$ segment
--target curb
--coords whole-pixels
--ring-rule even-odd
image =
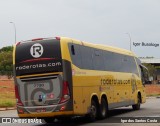
[[[145,97],[148,99],[153,99],[160,98],[159,96],[157,97]]]
[[[15,110],[17,108],[15,107],[7,107],[6,110]]]
[[[0,108],[0,111],[5,111],[7,109],[5,108]]]
[[[0,111],[13,110],[17,109],[15,108],[17,107],[2,107],[4,108],[0,108]]]

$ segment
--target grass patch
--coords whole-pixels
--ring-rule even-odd
[[[4,93],[0,93],[0,107],[14,107],[16,104],[15,93],[13,92],[2,92]]]
[[[8,88],[8,86],[0,86],[0,88]]]
[[[145,96],[150,97],[155,97],[160,96],[160,94],[148,94]]]
[[[0,92],[0,103],[1,101],[1,100],[10,99],[15,99],[15,93],[13,92],[6,92],[2,94]]]
[[[16,101],[12,99],[13,100],[0,102],[0,107],[15,107],[16,103]]]

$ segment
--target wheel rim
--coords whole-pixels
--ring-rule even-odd
[[[103,116],[107,115],[106,114],[106,109],[104,104],[102,104],[102,110],[101,111]]]
[[[96,117],[96,113],[97,111],[96,106],[92,105],[91,108],[91,115],[94,117]]]

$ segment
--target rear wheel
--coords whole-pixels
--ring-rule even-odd
[[[90,112],[87,116],[87,119],[88,117],[90,121],[95,121],[96,117],[97,117],[98,107],[94,99],[93,101],[92,99],[91,104]]]
[[[106,99],[102,98],[101,101],[100,110],[99,114],[99,118],[102,119],[106,118],[108,113],[108,107]]]
[[[133,105],[132,106],[133,110],[139,110],[140,109],[141,99],[140,95],[138,95],[137,98],[137,104]]]

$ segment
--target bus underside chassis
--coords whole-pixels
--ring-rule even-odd
[[[54,117],[52,118],[53,117],[47,118],[48,117],[44,118],[43,118],[46,123],[54,123],[55,122],[55,118]]]
[[[53,123],[59,121],[68,121],[72,119],[72,116],[61,116],[59,117],[50,117],[46,118],[48,117],[44,118],[42,119],[47,123]]]
[[[107,99],[105,98],[101,98],[101,102],[99,105],[98,98],[97,97],[93,97],[91,101],[90,113],[85,116],[90,119],[88,120],[91,121],[95,121],[97,119],[103,119],[107,117],[108,111],[108,106]]]

